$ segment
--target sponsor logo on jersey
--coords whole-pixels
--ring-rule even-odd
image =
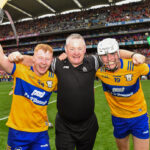
[[[129,97],[133,95],[133,92],[125,94],[121,93],[111,93],[115,96],[122,97]]]
[[[46,105],[47,103],[47,101],[42,101],[37,99],[37,98],[30,96],[26,91],[24,95],[24,96],[32,101],[33,103],[41,105]],[[34,93],[35,89],[32,94],[34,94],[35,92]],[[38,95],[34,95],[32,96],[36,96]],[[41,94],[40,96],[42,96]],[[42,93],[42,92],[41,91],[41,93]],[[44,91],[44,93],[45,93],[45,92]],[[38,93],[36,93],[36,94],[37,94]]]
[[[148,134],[150,132],[147,130],[142,133],[144,134]]]
[[[125,90],[125,88],[123,87],[121,88],[112,88],[112,92],[124,92]]]
[[[14,149],[16,150],[22,150],[22,147],[18,147],[16,148]]]
[[[69,66],[63,66],[63,69],[69,69]]]
[[[48,144],[43,144],[45,145],[41,145],[40,147],[48,147]]]
[[[34,90],[31,95],[33,96],[34,95],[41,98],[44,97],[45,93],[46,92],[41,92],[37,90]]]

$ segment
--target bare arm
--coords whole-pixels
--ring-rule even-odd
[[[145,62],[145,56],[138,53],[136,53],[126,50],[120,49],[120,57],[126,59],[131,59],[132,58],[134,64],[141,64]]]
[[[0,46],[0,65],[4,71],[5,71],[10,74],[10,72],[11,74],[14,66],[14,64],[9,61],[8,58],[8,56],[7,58],[3,52],[3,49],[1,45]]]
[[[21,53],[17,51],[18,52],[14,52],[10,54],[9,54],[8,58],[10,62],[18,62],[23,64],[27,66],[32,66],[33,62],[33,57],[31,56],[26,55],[22,55]]]
[[[33,56],[24,55],[23,57],[24,57],[23,61],[21,63],[27,66],[32,66],[33,64]]]

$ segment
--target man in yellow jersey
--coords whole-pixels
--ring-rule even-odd
[[[48,133],[48,125],[47,108],[48,102],[52,92],[56,90],[57,80],[55,74],[48,71],[48,67],[49,68],[52,61],[53,55],[53,49],[49,45],[45,44],[39,44],[34,48],[33,65],[30,67],[25,66],[22,64],[10,63],[5,55],[4,55],[2,47],[0,45],[0,66],[8,73],[13,75],[14,79],[14,88],[13,99],[10,114],[7,123],[8,128],[9,126],[8,141],[8,145],[7,149],[12,150],[50,150],[50,147]]]
[[[134,65],[131,60],[127,59],[120,59],[119,52],[119,45],[116,40],[111,38],[107,38],[99,42],[97,50],[99,57],[104,65],[97,71],[96,76],[100,78],[102,82],[104,92],[110,108],[111,109],[113,128],[114,126],[114,137],[115,135],[117,145],[119,150],[129,150],[129,135],[132,133],[134,146],[134,150],[149,150],[149,129],[147,111],[147,107],[140,81],[140,75],[146,75],[150,74],[150,65],[146,64]]]

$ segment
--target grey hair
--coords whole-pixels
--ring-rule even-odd
[[[79,39],[83,40],[83,41],[86,47],[85,41],[83,37],[82,35],[81,37],[81,35],[77,33],[74,33],[70,35],[66,38],[66,45],[69,45],[67,44],[71,41],[69,40],[75,39]]]

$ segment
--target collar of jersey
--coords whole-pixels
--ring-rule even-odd
[[[34,73],[33,67],[32,65],[30,68]]]

